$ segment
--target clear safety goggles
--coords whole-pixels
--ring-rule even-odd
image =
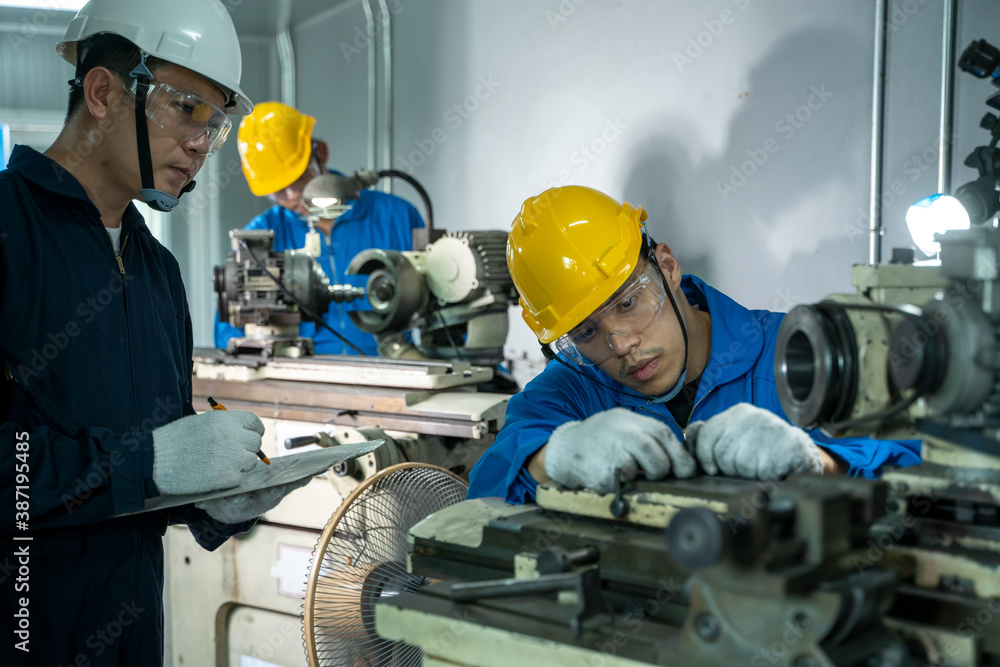
[[[147,94],[145,115],[169,135],[183,142],[196,141],[204,135],[208,135],[208,148],[207,157],[213,155],[224,143],[232,126],[231,121],[224,110],[195,94],[177,90],[168,84],[151,82]],[[129,91],[135,97],[135,81]]]
[[[603,305],[582,323],[554,342],[555,348],[579,365],[598,365],[613,355],[613,336],[629,337],[643,333],[661,312],[667,296],[662,276],[657,276],[658,266],[648,266],[641,274],[635,276]]]
[[[283,206],[283,207],[294,210],[302,200],[303,193],[307,185],[316,177],[322,173],[322,169],[317,160],[311,155],[305,171],[298,179],[284,188],[276,192],[266,195],[268,199]]]

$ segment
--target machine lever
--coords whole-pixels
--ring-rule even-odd
[[[569,571],[575,566],[590,564],[595,562],[599,559],[600,553],[596,547],[590,546],[571,551],[558,546],[554,546],[540,554],[537,560],[537,570],[543,575],[561,573]]]
[[[285,440],[284,445],[286,450],[290,450],[296,448],[318,443],[320,439],[315,434],[310,436],[304,436],[289,438]]]
[[[598,567],[589,567],[583,570],[566,573],[543,575],[537,578],[525,579],[510,578],[478,582],[453,584],[450,589],[450,597],[457,602],[471,602],[484,599],[527,596],[572,591],[577,593],[578,604],[570,623],[575,636],[580,638],[582,630],[581,625],[584,620],[603,613],[608,623],[613,622],[613,608],[602,594],[600,576]]]
[[[313,444],[318,444],[322,447],[329,447],[342,444],[328,434],[320,431],[319,433],[312,435],[287,438],[284,443],[285,450],[289,450]]]

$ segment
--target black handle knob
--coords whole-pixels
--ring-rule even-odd
[[[287,450],[318,443],[320,439],[315,434],[310,436],[303,436],[290,438],[286,439],[284,445]]]
[[[691,570],[697,570],[716,564],[726,555],[729,547],[728,535],[719,518],[715,513],[704,507],[682,509],[675,515],[668,526],[666,534],[669,552],[677,563]]]

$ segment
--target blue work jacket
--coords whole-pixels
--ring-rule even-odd
[[[30,600],[31,638],[29,655],[15,649],[10,631],[0,651],[0,664],[15,665],[28,656],[33,664],[76,664],[82,654],[90,665],[160,664],[162,649],[163,535],[169,523],[186,523],[202,547],[213,549],[253,524],[223,525],[192,505],[114,518],[118,514],[142,510],[145,500],[160,494],[153,480],[153,429],[195,412],[192,405],[192,327],[179,267],[173,255],[153,237],[133,203],[124,211],[118,256],[96,208],[79,182],[59,165],[31,148],[17,145],[0,179],[0,440],[0,540],[0,598],[8,628],[22,598]],[[17,590],[7,567],[18,548],[29,549],[30,581]],[[93,633],[122,620],[128,618],[127,630],[104,641],[93,640]]]
[[[424,222],[415,208],[403,198],[365,188],[353,207],[336,221],[329,236],[321,235],[321,255],[317,260],[333,284],[348,284],[364,287],[368,276],[345,275],[351,260],[362,251],[373,248],[404,251],[412,250],[412,229],[424,227]],[[250,222],[245,229],[271,230],[275,231],[274,248],[276,252],[304,247],[308,224],[294,212],[276,205]],[[371,310],[366,298],[346,303],[332,303],[322,318],[329,326],[343,335],[367,355],[377,356],[377,344],[373,335],[362,331],[353,323],[347,313],[354,310]],[[315,354],[358,354],[323,327],[311,322],[301,322],[299,335],[313,338]],[[230,338],[243,335],[243,330],[219,321],[216,315],[215,346],[224,350]]]
[[[537,483],[525,468],[527,460],[546,443],[554,429],[565,422],[582,420],[597,413],[620,406],[660,419],[671,427],[682,442],[685,433],[664,404],[629,395],[635,393],[596,367],[577,367],[578,373],[556,362],[550,362],[544,370],[508,402],[504,426],[496,440],[471,471],[468,497],[500,496],[512,503],[533,502]],[[778,329],[784,314],[761,310],[748,310],[694,276],[683,276],[682,288],[689,302],[712,315],[711,347],[709,360],[700,380],[689,422],[703,421],[740,402],[751,403],[787,419],[777,395],[774,371],[774,358]],[[847,463],[850,475],[876,477],[884,465],[907,466],[919,463],[919,441],[888,441],[863,438],[832,439],[817,429],[809,433],[815,442]]]

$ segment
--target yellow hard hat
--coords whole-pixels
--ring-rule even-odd
[[[621,287],[637,265],[642,244],[642,228],[647,214],[642,208],[619,202],[604,193],[583,186],[564,186],[550,189],[535,197],[527,199],[512,224],[507,247],[507,261],[510,274],[519,293],[523,319],[544,345],[556,340],[582,322]]]
[[[255,106],[252,113],[246,116],[240,124],[238,134],[238,148],[245,177],[252,192],[258,196],[265,196],[282,190],[296,181],[306,171],[311,153],[312,130],[316,119],[279,102],[263,102]]]

